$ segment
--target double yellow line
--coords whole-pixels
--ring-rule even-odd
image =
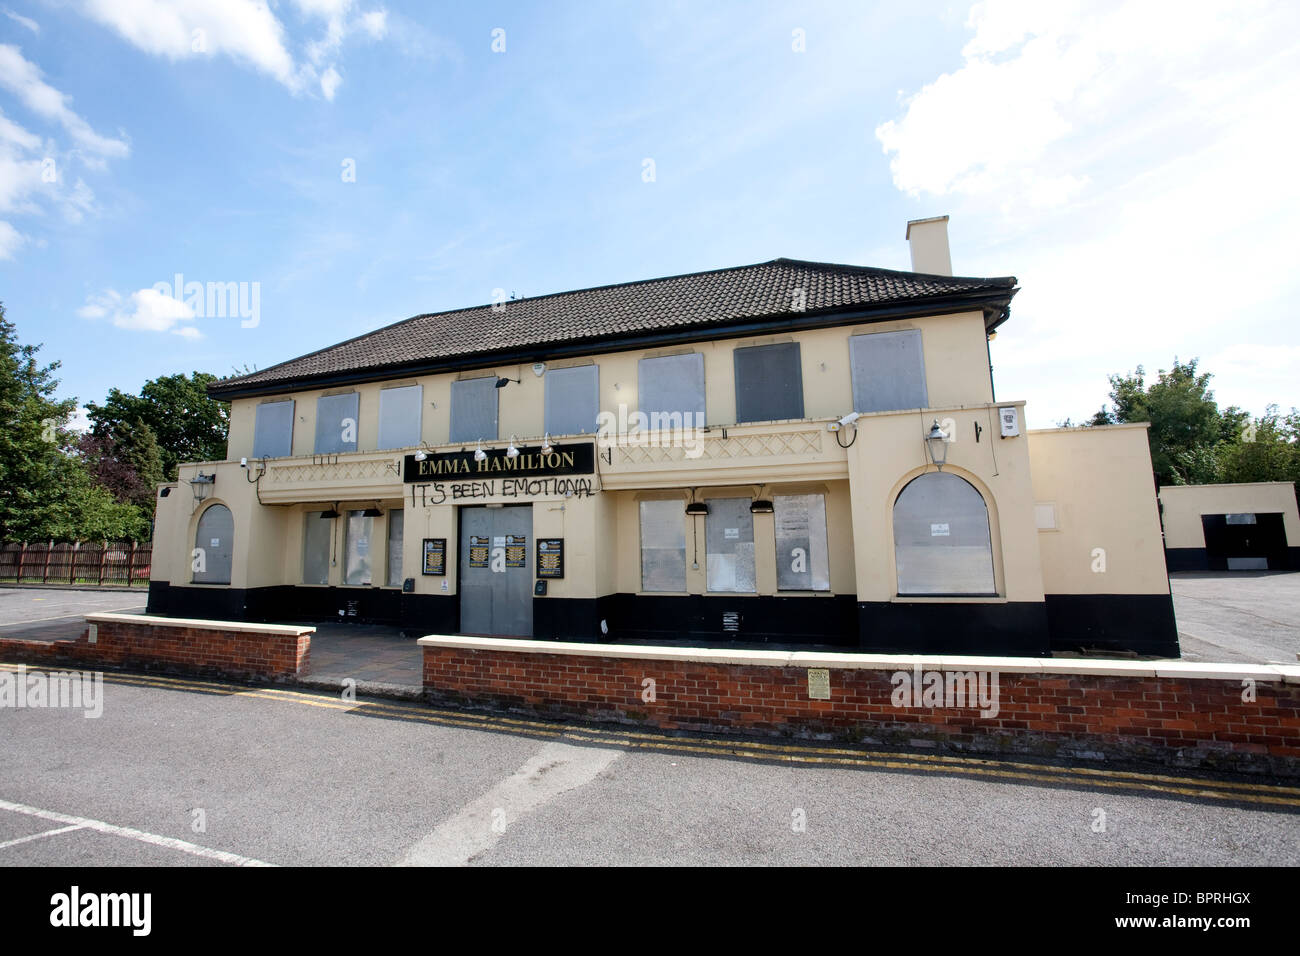
[[[897,771],[938,773],[1073,787],[1155,793],[1208,800],[1300,809],[1300,787],[1084,767],[1069,767],[972,756],[901,753],[804,744],[778,744],[696,735],[673,737],[660,733],[559,723],[370,700],[345,701],[338,696],[300,690],[249,686],[213,681],[106,672],[105,683],[259,699],[436,725],[588,743],[593,745],[692,755],[718,756],[801,765],[855,767]],[[18,665],[0,664],[0,669],[14,671]]]

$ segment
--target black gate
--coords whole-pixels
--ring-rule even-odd
[[[1210,570],[1283,570],[1289,567],[1287,543],[1282,513],[1256,513],[1252,514],[1222,514],[1201,516],[1206,546],[1207,563]]]

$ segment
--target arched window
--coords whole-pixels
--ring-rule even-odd
[[[198,521],[193,552],[191,556],[192,583],[219,584],[230,584],[233,548],[233,516],[226,506],[214,503],[202,513]]]
[[[934,472],[918,476],[905,486],[894,504],[893,523],[899,595],[995,595],[991,541],[987,508],[981,494],[970,483],[953,474]]]

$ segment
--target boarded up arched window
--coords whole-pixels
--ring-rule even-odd
[[[898,588],[898,595],[995,595],[992,552],[987,507],[978,490],[965,480],[953,474],[933,472],[920,475],[903,488],[894,505],[893,518]]]
[[[215,504],[208,507],[201,515],[198,521],[192,558],[193,582],[208,584],[230,584],[231,572],[233,549],[233,515],[225,505]]]

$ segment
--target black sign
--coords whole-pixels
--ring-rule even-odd
[[[519,454],[512,457],[507,454],[508,449],[484,449],[485,459],[475,460],[476,450],[429,454],[424,460],[417,460],[415,454],[405,456],[403,478],[405,482],[424,482],[442,480],[578,475],[594,473],[594,446],[589,443],[553,445],[549,453],[543,454],[540,446],[517,447]]]
[[[428,576],[446,576],[446,538],[431,538],[423,540],[423,561],[422,574]]]
[[[537,567],[536,574],[538,578],[564,578],[564,555],[563,551],[564,541],[561,537],[549,539],[539,539],[537,543]]]

